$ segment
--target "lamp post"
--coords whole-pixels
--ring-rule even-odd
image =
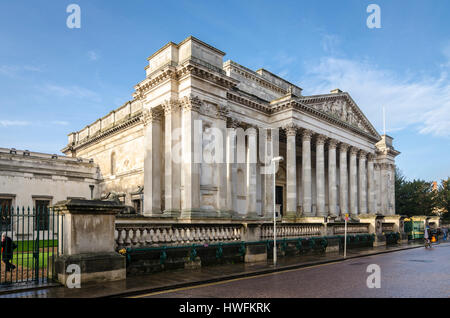
[[[273,223],[274,221],[273,228],[273,238],[274,242],[273,251],[273,262],[274,266],[276,266],[277,260],[276,239],[276,171],[275,166],[276,168],[276,162],[280,162],[284,160],[282,156],[277,156],[279,157],[275,157],[272,159],[273,171],[273,209],[274,207],[273,216]]]

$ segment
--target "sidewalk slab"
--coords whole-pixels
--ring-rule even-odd
[[[141,276],[128,277],[126,280],[90,285],[85,285],[78,289],[69,289],[63,286],[47,288],[36,290],[16,292],[8,294],[0,295],[0,297],[16,298],[88,298],[111,297],[122,297],[131,296],[143,293],[148,293],[227,280],[264,274],[280,271],[336,262],[344,260],[343,255],[337,252],[320,255],[313,255],[291,256],[279,258],[277,266],[275,268],[270,260],[266,262],[233,264],[210,266],[197,269],[184,269],[167,271]],[[375,247],[368,249],[363,248],[359,249],[351,249],[347,251],[347,259],[350,259],[423,247],[423,244],[413,243],[400,245]]]

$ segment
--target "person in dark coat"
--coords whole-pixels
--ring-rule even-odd
[[[14,270],[16,267],[15,265],[10,263],[13,257],[13,250],[17,247],[15,243],[12,240],[12,239],[7,236],[6,233],[2,233],[1,248],[1,252],[2,260],[5,264],[7,272],[8,271]]]

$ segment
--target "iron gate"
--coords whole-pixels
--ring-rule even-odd
[[[58,232],[63,223],[63,217],[56,212],[51,208],[38,205],[37,208],[32,208],[0,206],[0,232],[2,236],[1,241],[1,265],[0,288],[17,284],[39,283],[38,284],[53,282],[54,278],[54,262],[58,255],[63,243],[58,241]]]

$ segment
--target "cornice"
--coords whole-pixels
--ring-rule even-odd
[[[134,116],[106,130],[98,132],[93,136],[85,139],[73,145],[69,145],[62,150],[64,151],[75,150],[79,150],[95,142],[96,142],[116,133],[144,122],[144,114],[143,110],[135,113]]]

